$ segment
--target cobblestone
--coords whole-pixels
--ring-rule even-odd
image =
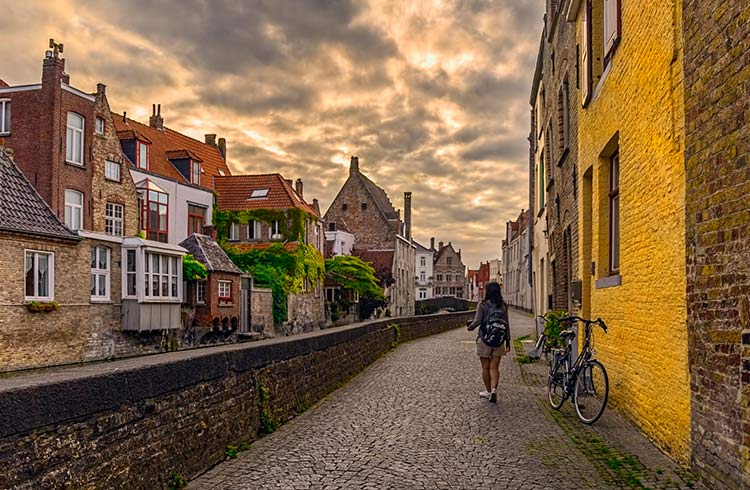
[[[609,410],[593,429],[579,424],[570,405],[556,413],[546,405],[543,364],[519,366],[512,354],[501,361],[500,397],[495,405],[477,397],[482,385],[474,344],[474,334],[461,329],[403,344],[371,366],[365,372],[312,409],[257,442],[235,459],[224,462],[190,483],[189,489],[240,489],[281,488],[285,489],[452,488],[464,489],[485,488],[679,488],[696,485],[689,474],[674,464],[616,414]],[[533,323],[529,317],[511,311],[514,335],[523,336],[533,332]]]

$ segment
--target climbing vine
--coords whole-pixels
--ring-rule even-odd
[[[199,262],[191,255],[189,254],[183,256],[183,278],[188,281],[195,280],[206,279],[208,274],[206,266]]]
[[[296,208],[290,208],[285,210],[265,209],[259,209],[236,211],[226,211],[214,206],[213,219],[213,223],[216,227],[219,241],[226,240],[229,235],[229,228],[232,222],[247,225],[249,221],[257,221],[266,223],[270,225],[273,221],[279,221],[281,225],[281,232],[283,241],[293,242],[294,241],[304,241],[306,227],[305,226],[306,222],[310,220],[315,221],[317,218],[303,210]]]

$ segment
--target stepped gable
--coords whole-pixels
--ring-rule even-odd
[[[210,236],[194,233],[184,240],[179,245],[185,248],[196,260],[205,265],[209,272],[243,273],[232,261],[217,242],[213,240]]]
[[[79,240],[78,235],[67,228],[56,216],[15,164],[4,149],[0,146],[0,187],[2,191],[0,195],[0,230],[72,240]]]

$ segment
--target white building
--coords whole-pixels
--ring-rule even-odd
[[[489,265],[489,282],[496,282],[502,286],[503,283],[502,278],[502,260],[498,258],[494,259],[491,259],[488,261]]]
[[[517,220],[506,224],[506,239],[502,241],[503,287],[503,297],[508,304],[527,311],[532,311],[532,291],[529,279],[529,259],[528,227],[529,211],[522,211]]]
[[[325,231],[325,238],[329,245],[331,256],[346,256],[351,255],[354,248],[355,240],[355,236],[351,233],[340,230],[334,231]]]
[[[433,264],[435,253],[434,248],[427,248],[415,241],[416,249],[416,259],[415,296],[416,300],[432,299],[434,297],[433,290]]]

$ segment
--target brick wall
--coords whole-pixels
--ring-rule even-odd
[[[579,266],[586,284],[583,308],[584,316],[604,319],[610,327],[609,334],[597,333],[596,352],[609,372],[612,404],[674,458],[685,464],[690,458],[690,402],[685,295],[685,198],[684,129],[681,11],[679,1],[651,2],[648,9],[635,2],[622,2],[622,38],[605,78],[598,88],[594,79],[594,97],[586,108],[580,109],[580,90],[578,100],[579,181],[585,181],[585,190],[579,199],[579,212],[582,232],[579,243]],[[620,166],[620,277],[609,274],[608,234],[609,212],[608,158],[615,140],[619,144]],[[582,16],[579,11],[577,24],[580,43]],[[596,263],[595,275],[588,273],[591,261]],[[601,44],[597,37],[594,48]]]
[[[723,2],[715,0],[684,0],[685,84],[692,89],[686,93],[685,106],[687,124],[685,149],[687,193],[690,197],[686,205],[687,314],[692,401],[692,459],[695,467],[713,487],[750,488],[750,320],[750,214],[748,200],[750,193],[750,127],[747,120],[750,110],[750,9],[747,2]]]
[[[282,423],[302,412],[385,353],[395,340],[407,340],[455,328],[474,316],[472,312],[370,322],[300,335],[295,337],[137,358],[106,364],[71,369],[54,381],[45,373],[0,380],[0,457],[6,464],[0,476],[0,488],[26,485],[35,488],[118,488],[143,489],[164,488],[173,470],[189,478],[224,459],[225,446],[257,439],[262,411]],[[387,327],[399,323],[399,329]]]

